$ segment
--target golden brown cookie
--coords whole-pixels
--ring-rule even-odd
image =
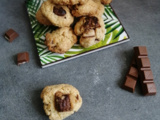
[[[97,16],[102,16],[102,15],[104,12],[104,6],[99,2],[91,0],[89,0],[86,4],[80,5],[74,5],[72,8],[72,15],[76,17],[85,16],[89,15],[90,16],[94,16],[92,15]]]
[[[75,112],[77,112],[80,108],[82,104],[82,99],[79,92],[76,88],[71,85],[67,84],[60,84],[58,85],[46,86],[43,90],[41,94],[41,98],[43,99],[45,113],[48,115],[50,120],[62,120],[71,115]]]
[[[91,46],[101,41],[102,40],[103,40],[105,33],[105,28],[104,23],[102,17],[88,16],[87,17],[83,17],[78,21],[80,22],[77,22],[74,28],[74,31],[77,36],[81,36],[80,38],[80,42],[81,46],[85,47],[86,48]]]
[[[46,0],[48,1],[44,1],[42,4],[41,9],[43,15],[54,25],[60,27],[68,27],[72,24],[74,19],[70,12],[69,8],[66,6],[62,6],[53,4],[50,0]]]
[[[60,28],[56,30],[51,33],[47,33],[46,36],[46,45],[47,45],[49,50],[52,52],[59,53],[61,54],[67,52],[77,41],[77,37],[73,32],[72,28],[68,27],[62,27],[64,28]]]
[[[84,4],[89,0],[53,0],[51,1],[55,4],[62,5],[71,5],[80,4]]]
[[[37,11],[36,16],[36,18],[38,22],[44,25],[52,25],[52,23],[42,14],[41,9],[41,8]]]

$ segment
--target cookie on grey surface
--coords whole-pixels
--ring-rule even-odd
[[[53,0],[51,1],[55,4],[62,5],[71,5],[80,4],[84,4],[89,0]]]
[[[59,53],[61,54],[67,52],[77,41],[77,37],[73,32],[72,28],[68,27],[62,27],[64,28],[60,28],[56,30],[51,33],[46,33],[46,45],[47,45],[49,50],[52,52]]]
[[[93,0],[99,2],[100,2],[105,5],[109,4],[113,1],[111,0]]]
[[[67,84],[60,84],[58,85],[46,86],[43,90],[41,94],[41,98],[43,99],[45,113],[48,115],[50,120],[62,120],[71,115],[75,112],[77,112],[80,108],[82,104],[82,99],[79,92],[76,88],[71,85]]]
[[[43,15],[54,25],[60,27],[69,27],[73,22],[74,18],[71,14],[69,8],[66,6],[62,6],[53,4],[51,1],[52,0],[46,0],[48,1],[44,1],[42,4],[41,9]]]
[[[76,5],[72,6],[72,15],[76,17],[85,16],[89,15],[90,16],[94,16],[92,15],[97,16],[102,16],[104,12],[104,6],[99,2],[91,0],[87,0],[89,1],[82,5]]]
[[[82,46],[86,48],[91,46],[101,41],[102,40],[103,40],[105,33],[105,27],[104,22],[102,17],[88,16],[84,17],[82,17],[76,24],[74,28],[74,31],[77,36],[80,36],[80,42],[81,46]]]
[[[52,25],[52,24],[42,13],[41,8],[37,11],[36,16],[36,18],[38,22],[44,25]]]

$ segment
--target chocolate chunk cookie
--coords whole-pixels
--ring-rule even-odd
[[[46,113],[49,117],[50,120],[62,120],[69,116],[75,112],[77,112],[80,108],[82,104],[82,99],[79,92],[76,88],[71,85],[67,84],[60,84],[58,85],[46,86],[43,90],[41,94],[41,98],[43,99],[44,107],[44,109]]]
[[[46,0],[48,1],[44,1],[42,4],[41,9],[43,15],[54,25],[60,27],[68,27],[72,24],[74,19],[70,12],[69,8],[66,6],[62,6],[53,4],[51,1],[52,0]]]
[[[93,16],[102,16],[102,15],[104,11],[104,7],[100,2],[91,0],[87,0],[89,1],[85,3],[87,4],[79,5],[75,5],[71,7],[73,16],[78,17],[83,16],[87,16],[87,15],[91,16],[95,15]]]
[[[51,33],[47,33],[46,36],[46,45],[47,45],[49,50],[52,52],[59,53],[61,54],[67,52],[77,41],[77,37],[73,32],[73,30],[69,27],[62,27],[64,28],[60,28],[56,30]]]
[[[75,26],[74,31],[77,36],[81,36],[80,38],[80,42],[81,46],[85,47],[86,48],[91,46],[101,41],[102,40],[103,40],[105,33],[105,29],[103,19],[101,17],[89,16],[85,16],[87,17],[82,17],[79,22],[77,22]]]

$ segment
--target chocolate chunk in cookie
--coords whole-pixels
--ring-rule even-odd
[[[66,13],[66,11],[61,7],[54,6],[53,12],[57,15],[60,16],[64,16]]]
[[[91,46],[101,41],[102,40],[103,40],[105,33],[105,29],[103,19],[100,17],[92,16],[88,16],[86,17],[82,17],[76,24],[74,28],[74,31],[77,36],[80,36],[80,41],[79,39],[81,46],[82,46],[86,48]]]
[[[55,104],[57,111],[62,112],[66,111],[70,111],[71,110],[71,106],[69,94],[67,94],[63,95],[61,92],[57,92],[55,95]]]
[[[93,29],[100,27],[100,25],[97,17],[93,16],[88,16],[85,18],[85,22],[84,25],[83,25],[86,30]]]

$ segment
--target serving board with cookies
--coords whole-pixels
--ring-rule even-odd
[[[113,9],[109,3],[105,3],[104,0],[74,0],[74,2],[70,2],[57,0],[27,0],[26,3],[27,10],[29,17],[37,49],[41,64],[42,68],[48,67],[50,66],[79,57],[85,55],[116,45],[129,41],[129,37],[123,26]]]

